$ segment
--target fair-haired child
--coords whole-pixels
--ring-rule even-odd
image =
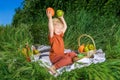
[[[62,16],[58,18],[52,18],[52,16],[50,12],[48,11],[46,11],[46,12],[48,19],[49,36],[49,40],[51,48],[49,57],[51,62],[52,62],[52,66],[48,69],[53,73],[51,74],[55,74],[57,69],[61,68],[61,67],[69,65],[73,63],[73,58],[77,56],[78,55],[74,52],[66,53],[65,55],[64,50],[64,44],[63,37],[65,32],[67,28],[67,25],[65,21],[63,16]]]

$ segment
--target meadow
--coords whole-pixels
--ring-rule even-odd
[[[32,24],[21,24],[17,26],[19,27],[15,27],[12,25],[0,26],[0,75],[0,80],[49,80],[120,80],[120,31],[120,24],[119,19],[114,16],[107,16],[101,15],[94,13],[90,13],[84,10],[72,13],[66,12],[64,16],[68,26],[68,28],[65,34],[64,38],[65,44],[65,48],[75,50],[79,49],[78,48],[78,37],[82,34],[87,34],[91,36],[95,41],[96,47],[97,49],[101,49],[105,52],[106,56],[106,61],[102,63],[95,64],[89,65],[91,66],[76,69],[70,72],[66,72],[61,75],[57,77],[54,77],[47,72],[49,71],[46,70],[37,63],[39,62],[27,62],[26,60],[21,53],[21,50],[24,46],[27,41],[31,47],[32,44],[36,44],[39,42],[40,45],[49,45],[48,42],[48,33],[47,18],[41,16],[41,21],[39,21],[35,28],[38,28],[34,30],[34,27]],[[36,32],[35,30],[38,30],[36,34],[32,34]],[[38,42],[35,43],[34,39]],[[38,35],[37,36],[37,37],[34,36]]]

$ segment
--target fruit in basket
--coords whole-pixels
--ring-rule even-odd
[[[61,10],[57,10],[56,15],[57,13],[58,18],[59,17],[63,16],[64,12]]]
[[[55,12],[53,8],[49,7],[45,10],[50,12],[53,17],[55,13]]]
[[[94,50],[95,48],[93,44],[89,44],[88,48],[91,50]]]
[[[83,43],[80,47],[79,45],[78,51],[81,52],[85,51],[84,50],[84,46],[85,47]]]
[[[84,52],[88,52],[89,50],[88,46],[85,46],[84,51]]]

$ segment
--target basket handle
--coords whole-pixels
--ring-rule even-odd
[[[82,34],[78,39],[78,46],[80,46],[80,39],[85,36],[90,38],[92,41],[95,48],[96,49],[95,41],[94,40],[91,36],[86,34]]]

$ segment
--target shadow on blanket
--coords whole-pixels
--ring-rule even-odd
[[[61,74],[66,71],[70,71],[74,69],[83,67],[91,65],[93,62],[94,64],[104,62],[106,60],[105,55],[105,53],[101,50],[103,49],[99,49],[96,51],[96,55],[95,53],[93,58],[83,58],[79,60],[71,65],[66,66],[61,68],[57,70],[57,74],[53,76],[57,76]],[[49,54],[50,46],[46,46],[42,45],[43,46],[39,46],[36,48],[40,51],[40,55],[38,54],[39,55],[34,55],[34,60],[31,61],[39,61],[40,63],[39,64],[44,67],[48,67],[47,68],[51,67],[52,64],[51,63],[49,58]],[[65,51],[65,53],[73,51],[69,49],[65,49],[64,53]]]

